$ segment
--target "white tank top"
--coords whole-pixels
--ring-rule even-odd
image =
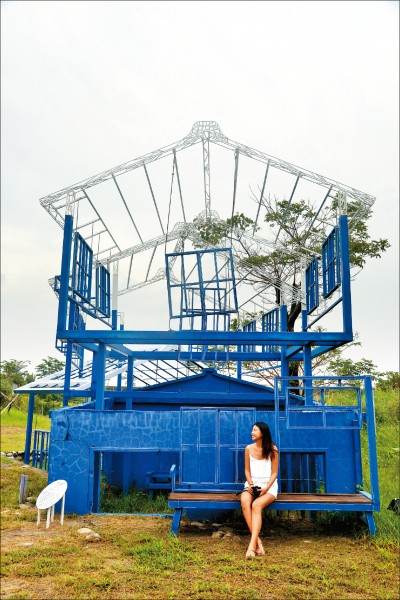
[[[270,456],[268,459],[255,459],[249,451],[250,459],[250,469],[252,480],[254,485],[258,485],[262,487],[268,483],[271,476],[272,465]]]
[[[264,487],[268,484],[271,477],[272,467],[272,462],[270,457],[267,459],[255,459],[249,452],[250,460],[250,470],[253,484],[260,487]],[[277,498],[278,492],[278,483],[276,479],[267,492]],[[247,480],[244,485],[244,489],[247,489],[249,486]]]

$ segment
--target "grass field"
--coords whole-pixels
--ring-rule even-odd
[[[45,474],[12,460],[3,463],[2,552],[2,599],[27,600],[62,598],[81,600],[103,598],[113,600],[187,599],[206,600],[232,599],[255,600],[274,599],[323,600],[344,598],[394,600],[398,598],[398,555],[396,545],[370,538],[363,529],[351,522],[331,523],[331,527],[319,527],[305,520],[264,519],[263,540],[268,556],[247,562],[244,557],[249,538],[239,521],[223,527],[224,537],[211,537],[214,527],[202,530],[184,521],[179,539],[172,539],[169,534],[170,519],[126,516],[68,515],[62,527],[57,516],[47,531],[44,521],[37,528],[35,507],[18,507],[18,489],[21,471],[29,475],[29,493],[35,498],[46,482]],[[101,536],[95,541],[88,540],[77,531],[86,526]]]
[[[398,398],[394,393],[375,395],[382,511],[376,517],[379,535],[374,538],[369,537],[365,526],[353,517],[324,512],[316,522],[291,515],[266,514],[262,535],[268,556],[251,561],[243,559],[249,538],[242,519],[237,516],[224,526],[224,537],[211,537],[218,528],[211,526],[202,530],[187,521],[183,523],[179,539],[169,538],[170,519],[123,516],[88,515],[84,516],[68,515],[62,528],[58,516],[47,531],[44,522],[37,528],[34,501],[47,482],[47,474],[15,460],[2,459],[1,498],[2,533],[2,574],[1,597],[5,599],[28,600],[61,598],[81,600],[103,598],[113,600],[182,599],[211,600],[228,599],[259,600],[267,598],[275,599],[322,600],[334,599],[397,600],[399,596],[399,516],[385,508],[392,497],[399,497],[398,410]],[[24,432],[24,421],[12,411],[2,419],[3,446],[15,450]],[[18,495],[21,472],[29,476],[28,491],[32,506],[19,507]],[[77,532],[82,527],[88,527],[100,535],[100,540],[92,541]],[[46,419],[38,419],[36,427],[46,429]],[[160,498],[158,506],[166,506]]]
[[[1,452],[21,451],[25,449],[25,434],[27,418],[27,415],[17,409],[12,408],[9,412],[7,411],[2,414],[0,420],[1,426],[0,449]],[[33,429],[50,430],[50,417],[35,414],[33,421]]]

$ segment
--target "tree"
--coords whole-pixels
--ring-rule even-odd
[[[253,237],[257,229],[253,220],[241,213],[225,220],[215,218],[207,221],[202,218],[194,220],[196,231],[194,246],[198,248],[226,245],[231,245],[238,279],[244,280],[257,290],[272,289],[274,294],[271,300],[276,305],[286,304],[288,308],[288,331],[294,331],[296,321],[301,313],[302,305],[299,293],[304,266],[314,254],[320,254],[322,241],[326,238],[332,226],[328,224],[336,221],[339,199],[337,196],[330,206],[325,206],[316,220],[317,209],[310,203],[303,200],[290,203],[286,200],[263,198],[263,205],[266,210],[265,221],[274,233],[279,231],[279,244],[261,243]],[[350,268],[362,270],[368,258],[379,258],[390,246],[388,239],[372,240],[368,232],[367,222],[372,215],[371,209],[367,210],[357,200],[347,204],[347,212],[351,226],[349,228]],[[241,319],[232,319],[232,329],[238,329],[255,316],[249,317],[250,313],[246,313]],[[321,356],[313,361],[314,366],[324,369],[327,365],[327,358]],[[300,375],[299,363],[294,362],[289,365],[289,375]],[[272,379],[274,374],[273,370],[260,373],[259,378]],[[344,347],[330,352],[330,356],[340,357]],[[368,369],[370,366],[367,361],[358,365]],[[363,218],[356,218],[363,209]]]
[[[27,367],[30,363],[30,361],[22,361],[14,359],[0,362],[0,391],[1,405],[3,406],[8,403],[10,408],[11,406],[10,402],[13,395],[14,389],[22,386],[33,381],[34,381],[34,375],[28,372]],[[19,398],[17,403],[20,403]]]
[[[33,381],[35,376],[27,371],[27,367],[30,363],[30,361],[22,361],[13,359],[0,362],[0,388],[3,394],[9,398],[12,394],[14,389],[22,386]]]
[[[50,375],[64,369],[65,365],[64,361],[62,361],[56,358],[48,356],[47,358],[43,359],[41,363],[39,363],[35,369],[37,377],[42,378]]]
[[[344,351],[357,346],[361,346],[361,342],[357,339],[359,338],[357,331],[354,336],[354,340],[340,347],[332,349],[329,353],[319,355],[312,360],[313,374],[317,376],[327,376],[335,374],[330,364],[337,365],[347,362],[342,356]],[[247,361],[242,363],[243,372],[254,371],[251,375],[252,379],[261,384],[273,387],[275,378],[281,375],[279,363],[275,367],[267,360],[268,368],[264,369],[262,364],[258,361]],[[294,376],[303,376],[304,372],[302,363],[289,361],[289,373]],[[359,373],[351,373],[351,365],[348,365],[348,375],[366,374],[365,372]],[[323,331],[323,328],[319,327],[316,330]],[[246,319],[243,319],[242,324],[246,324]],[[249,313],[250,316],[255,313]]]
[[[375,364],[370,360],[364,358],[356,362],[351,359],[339,357],[330,361],[328,365],[330,372],[339,376],[353,376],[370,375],[375,380],[383,374],[378,372]]]
[[[328,362],[328,367],[331,372],[332,373],[339,376],[351,376],[370,375],[372,379],[376,384],[376,388],[384,391],[399,390],[400,386],[400,377],[399,372],[390,371],[384,372],[379,372],[375,364],[369,359],[363,358],[359,361],[356,362],[350,359],[345,359],[340,356]]]
[[[35,369],[37,377],[41,379],[59,371],[65,368],[65,362],[50,356],[48,356],[40,362]],[[50,410],[61,406],[62,401],[60,395],[52,394],[45,394],[40,396],[40,401],[37,403],[41,405],[42,414],[48,414]]]
[[[376,386],[377,388],[385,391],[394,390],[400,390],[400,376],[399,372],[392,371],[388,371],[381,374],[378,378]]]
[[[301,276],[304,266],[304,262],[309,260],[314,253],[320,253],[321,241],[328,235],[327,226],[320,221],[332,222],[338,206],[338,199],[334,200],[329,208],[325,207],[324,220],[315,221],[316,209],[310,203],[303,200],[289,204],[288,200],[281,200],[268,198],[263,201],[266,212],[265,221],[273,231],[281,232],[279,245],[271,245],[269,252],[265,254],[265,246],[259,246],[254,240],[253,232],[255,224],[250,218],[238,213],[225,221],[216,219],[205,221],[199,218],[193,222],[198,232],[194,244],[196,248],[224,245],[230,241],[236,268],[239,272],[239,278],[243,278],[257,289],[271,285],[275,294],[274,302],[278,305],[284,303],[288,304],[288,331],[294,331],[294,326],[302,308],[298,292],[301,285]],[[362,219],[353,218],[360,210],[360,203],[355,201],[348,204],[347,211],[351,225],[349,233],[350,266],[362,270],[368,258],[379,258],[390,246],[388,239],[371,240],[368,232],[367,221],[372,215],[371,209],[365,212]],[[286,294],[282,303],[282,293]]]

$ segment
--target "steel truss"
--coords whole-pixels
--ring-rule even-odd
[[[212,209],[211,190],[211,144],[216,145],[234,153],[233,191],[230,215],[234,217],[237,199],[237,186],[240,157],[246,157],[265,164],[265,172],[256,201],[257,205],[253,235],[231,228],[231,238],[235,268],[242,283],[246,283],[246,272],[240,265],[239,255],[235,251],[235,239],[239,238],[257,253],[269,253],[276,250],[286,252],[285,240],[281,228],[269,239],[255,234],[265,200],[266,187],[274,169],[294,177],[292,188],[288,196],[287,211],[296,197],[296,192],[302,180],[317,185],[322,191],[312,224],[303,233],[303,251],[311,257],[317,254],[307,247],[310,229],[320,225],[325,232],[328,225],[335,226],[334,222],[326,223],[326,208],[331,201],[339,203],[338,214],[345,209],[345,202],[358,202],[358,212],[352,219],[360,218],[371,209],[375,199],[368,194],[235,141],[224,135],[216,121],[198,121],[183,139],[110,169],[42,198],[39,202],[58,224],[63,228],[65,214],[74,212],[74,227],[91,246],[95,261],[107,265],[128,260],[127,274],[120,278],[118,294],[123,295],[166,278],[165,266],[157,257],[166,250],[168,244],[175,241],[174,252],[180,252],[188,242],[192,247],[199,243],[198,227],[203,223],[219,220],[218,213]],[[203,162],[204,210],[194,218],[196,223],[188,221],[178,164],[179,153],[201,143]],[[96,204],[91,189],[110,180],[115,188],[116,201],[120,200],[127,218],[132,225],[140,243],[126,247],[111,230]],[[143,170],[155,212],[154,225],[161,230],[161,235],[149,238],[141,232],[136,218],[141,207],[134,208],[125,193],[121,176],[138,169]],[[162,214],[148,165],[172,155],[173,168],[170,195],[170,203],[174,178],[177,184],[183,220],[170,225],[170,212],[166,221]],[[269,296],[269,290],[279,289],[283,297],[304,302],[304,292],[291,285],[291,273],[287,281],[277,281],[266,275],[265,284],[258,289],[258,299],[250,298],[254,305],[261,306]],[[134,257],[149,250],[151,254],[145,276],[139,278],[133,265]],[[82,202],[91,210],[92,217],[81,217],[79,207]],[[304,267],[304,254],[298,251],[298,267]],[[249,300],[241,299],[242,306]]]

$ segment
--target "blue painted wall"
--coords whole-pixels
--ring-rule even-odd
[[[66,511],[84,514],[97,509],[98,470],[97,463],[99,452],[103,452],[103,470],[110,484],[118,485],[127,490],[133,482],[139,487],[144,487],[146,472],[153,470],[168,470],[174,463],[181,468],[181,482],[190,486],[205,485],[209,482],[244,481],[243,454],[245,446],[251,442],[250,432],[253,423],[260,420],[269,423],[274,440],[278,439],[275,422],[275,412],[271,404],[274,390],[221,376],[209,370],[201,376],[194,376],[185,380],[146,388],[139,406],[133,410],[95,410],[93,405],[62,409],[52,412],[51,441],[49,465],[49,482],[59,479],[67,479]],[[280,451],[297,454],[310,452],[324,455],[325,491],[339,493],[355,492],[357,484],[361,483],[360,443],[358,430],[341,428],[354,420],[353,409],[336,415],[331,429],[315,429],[319,416],[309,415],[307,428],[288,430],[286,419],[280,419],[279,443]],[[166,388],[181,400],[171,407],[144,403],[146,394],[156,397],[156,392],[165,392]],[[225,396],[224,407],[205,406],[204,398],[207,390],[212,397],[217,390]],[[258,406],[248,407],[246,395],[254,400],[254,393],[259,394]],[[200,395],[204,406],[196,406],[192,395],[194,391]]]

